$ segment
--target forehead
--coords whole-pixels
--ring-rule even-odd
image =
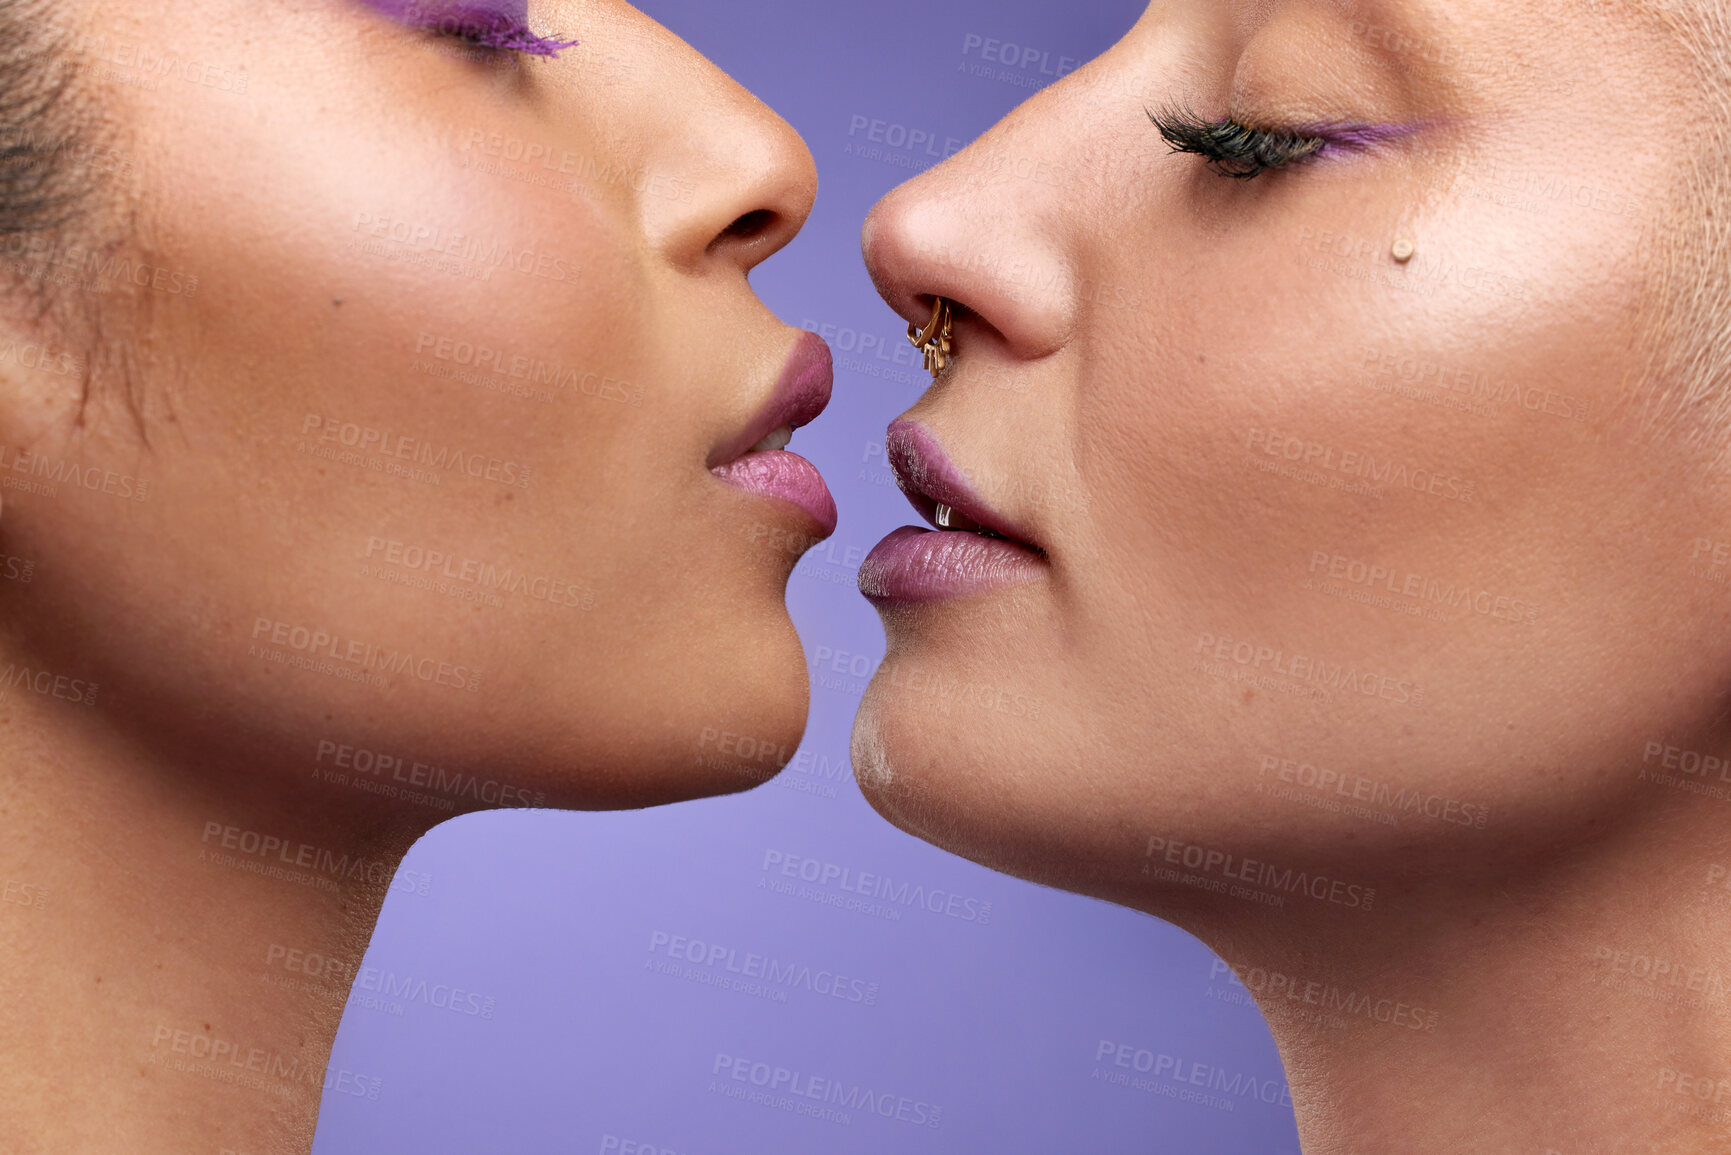
[[[1662,68],[1675,81],[1678,48],[1726,42],[1689,33],[1731,24],[1720,0],[1227,0],[1193,0],[1192,14],[1212,8],[1214,27],[1227,35],[1253,63],[1278,58],[1287,69],[1315,67],[1319,72],[1341,67],[1356,59],[1408,83],[1521,88],[1525,79],[1545,90],[1547,75],[1570,74],[1577,87],[1593,75],[1646,71],[1663,88]]]
[[[1423,40],[1469,39],[1526,29],[1564,40],[1578,36],[1589,37],[1609,26],[1675,32],[1675,25],[1711,17],[1727,23],[1722,0],[1456,0],[1227,0],[1196,0],[1202,6],[1226,11],[1240,36],[1251,37],[1267,26],[1298,18],[1354,32],[1370,39],[1398,41],[1401,36]]]

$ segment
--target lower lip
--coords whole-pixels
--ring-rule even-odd
[[[1012,542],[969,532],[945,532],[903,527],[886,536],[865,559],[859,570],[859,588],[865,597],[877,604],[923,603],[976,594],[1030,581],[1042,575],[1046,567],[1042,560],[1028,549]]]
[[[816,467],[799,455],[783,450],[753,451],[732,462],[715,468],[711,471],[722,480],[742,490],[787,502],[805,511],[821,531],[819,539],[827,538],[835,531],[838,515],[834,500]]]

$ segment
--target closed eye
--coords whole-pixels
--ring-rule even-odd
[[[413,2],[401,10],[400,17],[405,23],[484,51],[501,54],[555,56],[562,50],[579,44],[576,40],[563,41],[536,35],[522,19],[512,14],[474,5],[449,5],[429,6]]]
[[[1300,131],[1256,128],[1230,117],[1215,121],[1206,120],[1185,109],[1165,108],[1158,113],[1144,110],[1173,151],[1203,156],[1216,173],[1238,179],[1250,179],[1267,170],[1283,168],[1316,155],[1330,144],[1328,137]]]

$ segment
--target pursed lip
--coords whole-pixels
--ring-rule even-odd
[[[828,344],[809,330],[797,337],[770,398],[751,423],[717,447],[709,456],[709,471],[722,482],[743,491],[774,500],[804,511],[810,529],[817,531],[811,545],[833,534],[839,516],[833,499],[819,471],[809,460],[776,445],[785,445],[788,434],[775,438],[768,447],[756,448],[771,434],[804,426],[820,414],[830,399],[833,382],[833,363]]]
[[[1043,557],[1045,552],[1026,531],[992,508],[975,490],[963,472],[952,462],[935,436],[924,426],[904,418],[891,423],[886,436],[886,455],[900,489],[923,518],[937,530],[972,530],[977,527],[1016,543]],[[937,509],[941,504],[953,511],[947,522],[940,523]]]
[[[785,425],[796,429],[813,421],[829,403],[833,386],[833,362],[830,347],[816,334],[806,330],[796,341],[770,399],[750,424],[713,450],[706,465],[712,469],[735,462],[771,433]]]

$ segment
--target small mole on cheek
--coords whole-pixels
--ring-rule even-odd
[[[510,502],[514,500],[514,493],[508,492],[496,496],[496,503]]]
[[[333,306],[340,307],[343,303],[343,298],[333,298],[332,301]]]

